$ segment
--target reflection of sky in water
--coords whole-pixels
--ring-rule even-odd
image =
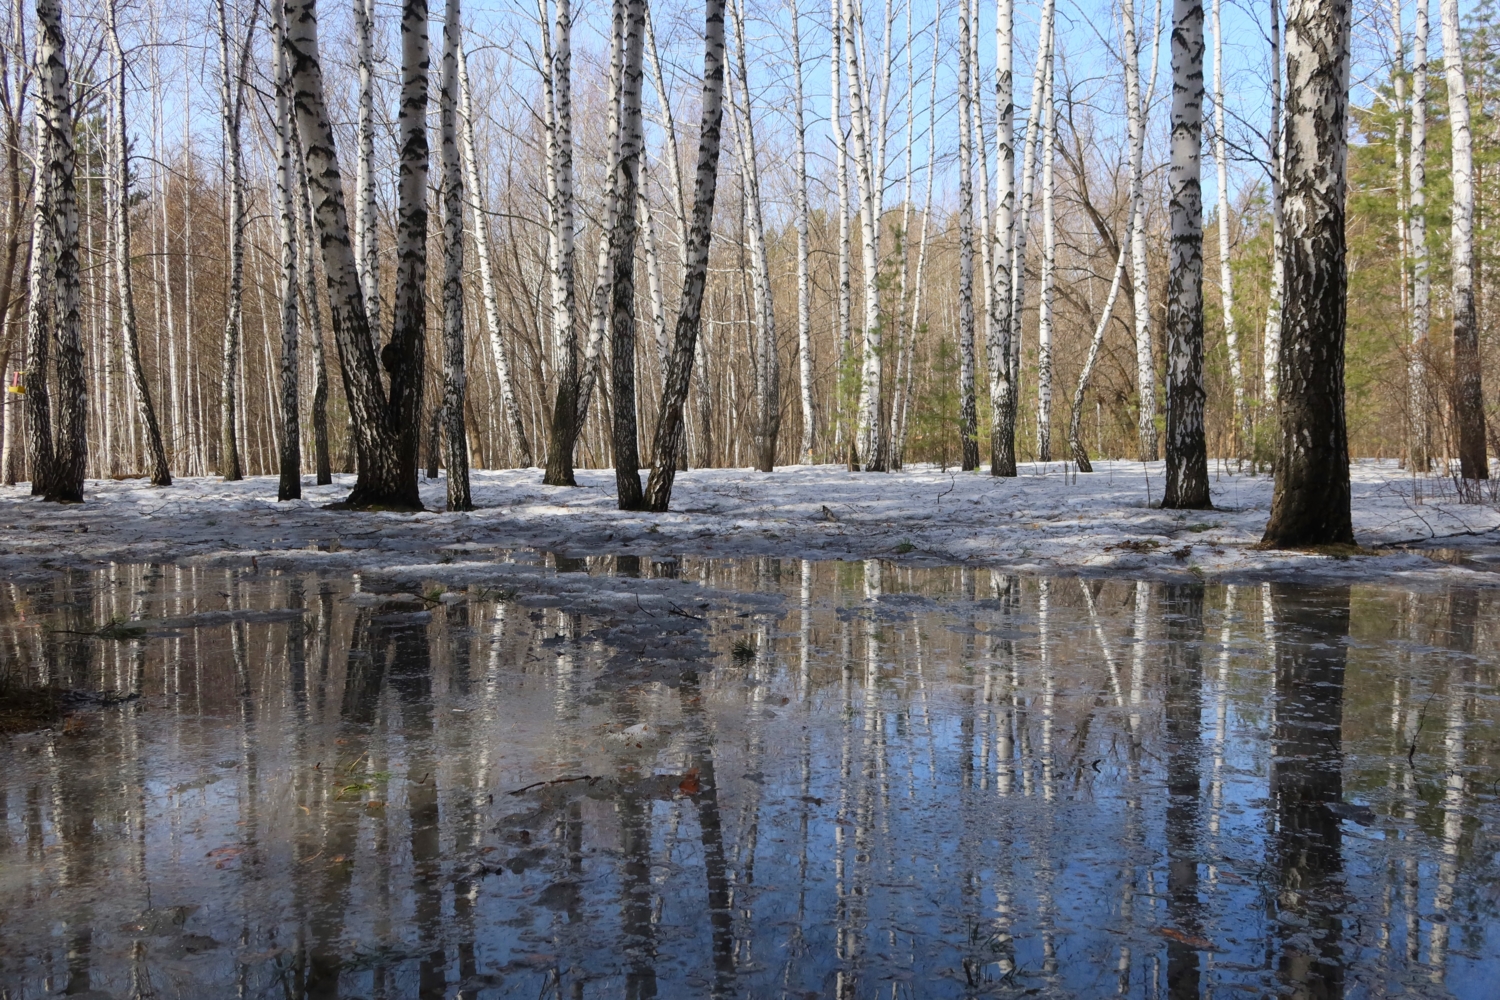
[[[520,597],[476,586],[449,604],[422,587],[192,570],[128,568],[13,588],[0,601],[8,681],[143,693],[125,707],[84,707],[51,731],[13,736],[1,751],[0,982],[14,998],[91,990],[101,995],[454,996],[1070,996],[1345,995],[1487,996],[1500,964],[1496,879],[1495,599],[1487,594],[1141,584],[824,564],[683,562],[676,581],[533,577]],[[119,613],[149,620],[146,634],[111,642],[73,636]]]

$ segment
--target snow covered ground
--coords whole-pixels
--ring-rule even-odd
[[[1500,503],[1459,504],[1452,483],[1437,478],[1414,481],[1391,462],[1361,461],[1354,466],[1354,521],[1359,543],[1379,554],[1347,557],[1256,550],[1270,506],[1270,477],[1212,472],[1214,511],[1161,511],[1162,463],[1099,462],[1091,475],[1065,474],[1063,464],[1027,465],[1014,480],[921,465],[895,474],[852,474],[837,466],[786,467],[769,474],[742,469],[693,470],[679,475],[670,514],[628,513],[615,510],[612,470],[579,471],[579,489],[544,487],[538,470],[476,471],[473,476],[474,513],[442,513],[443,482],[423,482],[423,498],[433,511],[413,515],[322,510],[347,493],[353,477],[340,475],[330,487],[304,486],[304,501],[277,504],[274,476],[226,484],[214,478],[180,478],[170,489],[154,489],[141,480],[88,482],[84,506],[48,505],[30,497],[25,486],[0,490],[0,570],[11,573],[113,561],[246,562],[253,556],[264,566],[411,571],[416,567],[494,562],[504,549],[533,549],[577,556],[604,554],[720,556],[769,555],[814,559],[880,558],[919,564],[953,563],[1022,571],[1250,579],[1274,577],[1386,579],[1409,584],[1465,580],[1477,585],[1500,585],[1500,576],[1483,561],[1441,552],[1434,559],[1405,547],[1447,537],[1455,545],[1500,544]]]

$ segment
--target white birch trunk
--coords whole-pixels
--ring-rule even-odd
[[[639,448],[636,412],[636,309],[635,250],[638,208],[641,190],[639,166],[643,158],[642,98],[645,0],[627,0],[622,28],[623,62],[620,77],[620,121],[614,187],[619,208],[610,248],[611,321],[611,391],[613,407],[612,431],[618,507],[623,510],[640,510],[644,499],[639,476]]]
[[[1461,476],[1467,480],[1488,480],[1488,456],[1474,282],[1475,261],[1473,232],[1475,208],[1473,137],[1457,0],[1439,0],[1452,153],[1452,201],[1450,243],[1454,381],[1453,404]]]
[[[974,470],[978,466],[977,419],[975,408],[975,307],[974,303],[973,162],[972,138],[973,92],[971,81],[972,62],[970,56],[973,40],[969,6],[966,0],[959,5],[958,77],[959,187],[959,234],[958,319],[960,467],[964,471]]]
[[[1230,371],[1233,410],[1232,415],[1239,441],[1236,453],[1242,455],[1249,444],[1249,427],[1242,362],[1234,313],[1233,277],[1231,263],[1230,203],[1228,185],[1228,164],[1226,131],[1225,94],[1223,76],[1223,43],[1221,17],[1221,0],[1212,0],[1212,10],[1214,46],[1213,61],[1214,145],[1217,188],[1219,279],[1223,320]]]
[[[358,84],[358,93],[355,254],[370,330],[377,339],[380,327],[378,245],[376,213],[374,134],[374,0],[353,0]]]
[[[151,466],[150,479],[154,486],[170,486],[172,479],[152,397],[141,360],[131,269],[131,253],[129,149],[126,122],[126,66],[124,50],[119,37],[117,17],[117,0],[109,0],[107,7],[109,33],[118,75],[114,82],[114,143],[113,158],[115,197],[115,269],[126,373],[133,388],[138,420],[145,433]]]
[[[997,314],[989,327],[991,434],[991,474],[995,476],[1015,476],[1014,421],[1015,417],[1014,376],[1011,365],[1011,341],[1016,324],[1011,258],[1015,241],[1015,206],[1014,91],[1013,67],[1014,53],[1014,0],[997,0],[995,89],[996,101],[997,194],[993,232],[994,301]]]
[[[1123,280],[1127,264],[1130,247],[1128,241],[1121,241],[1110,287],[1090,344],[1072,401],[1069,430],[1069,447],[1079,472],[1092,472],[1091,464],[1081,440],[1081,419],[1085,398],[1102,346],[1105,333],[1109,325]]]
[[[229,279],[227,311],[223,339],[220,402],[221,425],[219,471],[224,480],[235,481],[242,478],[237,429],[240,350],[242,331],[243,264],[246,221],[243,167],[240,126],[249,66],[249,44],[254,32],[255,9],[247,29],[243,50],[232,44],[226,0],[217,0],[220,68],[220,113],[225,145],[229,190]]]
[[[508,351],[503,338],[489,237],[489,226],[478,169],[471,99],[465,54],[461,46],[458,55],[458,77],[461,124],[462,155],[469,202],[474,220],[475,247],[478,258],[486,327],[508,427],[519,465],[524,468],[533,465],[532,453],[516,397]]]
[[[794,120],[796,141],[795,168],[797,176],[794,208],[797,237],[797,293],[799,385],[802,416],[802,431],[799,452],[800,463],[812,465],[816,427],[813,400],[811,344],[811,295],[809,265],[809,234],[807,174],[806,134],[800,29],[800,13],[797,8],[797,0],[788,0],[791,27],[795,114]]]
[[[837,324],[838,362],[836,383],[839,417],[836,429],[836,444],[843,439],[846,432],[846,414],[851,346],[852,311],[850,205],[848,181],[848,153],[843,121],[843,36],[847,29],[840,0],[831,0],[831,21],[830,84],[831,88],[830,125],[835,147],[835,165],[838,217],[838,291]],[[857,462],[857,453],[852,433],[847,440],[851,470]]]
[[[1159,456],[1156,426],[1156,380],[1152,353],[1149,275],[1147,258],[1145,201],[1143,188],[1146,117],[1149,111],[1150,95],[1142,99],[1139,72],[1140,47],[1137,37],[1136,15],[1133,0],[1122,0],[1122,16],[1125,38],[1124,48],[1128,139],[1130,144],[1129,186],[1133,223],[1130,234],[1138,399],[1138,450],[1141,461],[1154,461]],[[1151,39],[1153,49],[1152,74],[1147,91],[1154,91],[1158,37],[1154,29]]]
[[[1045,58],[1041,155],[1042,253],[1038,316],[1037,419],[1038,461],[1045,463],[1051,460],[1050,437],[1051,426],[1053,309],[1055,289],[1056,244],[1054,169],[1056,130],[1054,41]]]
[[[877,239],[878,217],[875,166],[860,67],[854,36],[859,21],[854,15],[854,0],[842,0],[846,30],[844,34],[844,55],[845,69],[851,85],[849,90],[851,127],[860,211],[864,289],[863,357],[857,427],[855,442],[868,471],[885,471],[884,458],[880,453],[881,368],[880,357],[881,341]]]
[[[276,157],[275,188],[280,256],[280,356],[282,430],[279,464],[278,501],[301,499],[301,472],[298,346],[299,335],[298,294],[298,244],[296,226],[295,175],[292,152],[293,134],[289,70],[284,41],[285,32],[284,7],[278,3],[273,5],[272,59],[275,94],[275,149]]]
[[[1041,17],[1027,122],[1022,148],[1021,210],[1014,228],[1014,241],[1011,257],[1011,285],[1012,293],[1010,346],[1011,398],[1010,409],[1014,413],[1019,403],[1020,352],[1025,295],[1025,271],[1027,248],[1034,199],[1039,132],[1043,121],[1044,84],[1047,73],[1048,53],[1052,50],[1055,19],[1055,0],[1044,0]],[[1008,420],[1013,430],[1015,419],[1012,415]]]
[[[557,395],[553,413],[544,482],[550,485],[577,485],[573,475],[572,454],[577,432],[579,365],[575,311],[574,262],[574,214],[571,73],[571,0],[557,0],[555,42],[553,46],[550,79],[555,119],[548,135],[554,192],[552,214],[554,251],[551,262],[553,364]]]
[[[1428,53],[1430,23],[1428,6],[1429,0],[1416,0],[1412,73],[1413,83],[1410,132],[1408,237],[1410,245],[1412,278],[1410,320],[1409,404],[1411,409],[1411,438],[1409,460],[1413,468],[1424,473],[1429,470],[1431,453],[1427,359],[1430,319],[1430,278],[1428,261],[1425,176],[1427,135]]]
[[[459,123],[461,39],[460,0],[446,0],[440,85],[441,199],[444,238],[443,309],[443,403],[445,430],[445,457],[448,474],[446,494],[448,511],[473,510],[470,486],[468,437],[466,425],[467,380],[463,274],[464,262],[464,181],[460,153]],[[476,212],[476,228],[483,228],[483,221]]]
[[[1263,338],[1263,408],[1269,420],[1276,421],[1284,284],[1282,177],[1284,155],[1283,148],[1284,140],[1282,124],[1282,39],[1280,21],[1280,0],[1270,0],[1271,85],[1268,145],[1271,162],[1272,264],[1269,298]]]

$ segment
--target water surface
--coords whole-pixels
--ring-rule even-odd
[[[896,997],[1491,997],[1500,971],[1500,730],[1497,720],[1496,593],[1034,578],[853,563],[558,558],[516,555],[519,574],[445,590],[438,582],[139,565],[37,578],[0,589],[0,683],[71,690],[47,726],[0,739],[0,997]]]

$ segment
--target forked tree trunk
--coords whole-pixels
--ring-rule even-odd
[[[1479,347],[1479,334],[1474,285],[1475,259],[1473,237],[1475,201],[1473,142],[1457,0],[1440,0],[1444,59],[1452,149],[1451,290],[1453,337],[1453,410],[1461,477],[1467,480],[1488,480],[1487,441]]]
[[[443,372],[447,483],[447,509],[452,512],[473,510],[469,470],[468,438],[465,424],[467,379],[466,375],[463,271],[464,259],[464,187],[458,137],[459,73],[461,45],[460,0],[446,0],[440,93],[441,195],[444,234],[443,315]],[[476,218],[476,226],[482,228],[484,220]]]
[[[625,16],[623,64],[621,78],[620,140],[614,187],[621,208],[615,221],[609,260],[612,290],[611,317],[611,388],[613,406],[612,423],[618,506],[621,510],[639,510],[644,504],[640,480],[636,407],[635,247],[637,232],[637,203],[639,196],[639,171],[643,141],[642,114],[643,56],[645,24],[645,0],[627,0]]]
[[[549,79],[555,117],[547,134],[553,191],[551,216],[552,230],[551,268],[553,368],[557,385],[543,482],[551,486],[576,486],[572,462],[576,439],[579,390],[579,362],[575,314],[574,259],[574,216],[571,78],[571,0],[558,0],[556,7],[556,32]]]
[[[398,115],[397,264],[391,338],[381,352],[381,360],[389,378],[389,418],[396,436],[396,464],[403,482],[407,482],[418,507],[417,472],[426,352],[426,303],[429,151],[426,120],[429,97],[429,61],[428,5],[426,0],[403,0],[401,25],[402,85]]]
[[[113,131],[114,148],[112,152],[116,203],[114,216],[116,248],[115,271],[127,375],[133,386],[138,418],[144,431],[151,465],[150,482],[157,486],[170,486],[172,479],[156,413],[141,359],[131,268],[131,253],[129,148],[126,125],[126,67],[124,50],[119,38],[117,18],[117,0],[109,0],[107,7],[109,34],[118,73],[113,88],[115,127]]]
[[[935,143],[929,142],[926,187],[922,220],[922,232],[919,242],[908,330],[912,331],[906,350],[905,378],[897,405],[893,406],[891,447],[894,467],[899,467],[904,460],[904,449],[909,425],[908,420],[913,390],[915,337],[921,315],[932,209],[936,159]],[[933,56],[929,87],[929,116],[928,135],[936,135],[936,116],[937,74],[940,52],[940,19],[934,22]]]
[[[318,47],[316,0],[287,0],[287,42],[293,82],[297,132],[304,157],[314,219],[318,227],[334,337],[338,349],[345,394],[351,410],[358,479],[346,503],[351,506],[420,509],[415,464],[408,451],[398,447],[400,435],[381,382],[351,242],[332,128],[327,113]]]
[[[990,472],[994,476],[1014,476],[1016,472],[1014,431],[1015,375],[1010,366],[1012,332],[1015,326],[1011,260],[1015,239],[1015,181],[1013,52],[1014,46],[1014,0],[997,0],[995,89],[996,93],[997,194],[993,235],[995,242],[993,257],[996,316],[988,327],[993,341],[989,345],[990,372],[991,440]]]
[[[773,472],[780,426],[779,361],[776,350],[777,338],[757,158],[758,154],[749,92],[742,1],[735,4],[736,42],[740,89],[739,137],[735,147],[745,181],[755,318],[754,362],[755,425],[753,430],[754,460],[759,471]],[[731,107],[735,103],[731,81]]]
[[[1225,100],[1223,77],[1223,43],[1220,10],[1221,0],[1213,0],[1212,10],[1214,45],[1214,154],[1217,177],[1218,248],[1219,252],[1221,305],[1230,370],[1233,412],[1232,417],[1238,439],[1237,454],[1242,455],[1249,446],[1250,427],[1246,405],[1243,369],[1234,310],[1233,276],[1231,265],[1230,202],[1229,192]]]
[[[490,252],[488,217],[485,211],[474,136],[473,117],[465,54],[460,47],[458,62],[462,152],[468,198],[473,213],[475,246],[478,258],[487,331],[506,418],[519,464],[523,468],[533,465],[532,451],[516,397],[508,351],[503,340],[498,301]]]
[[[683,413],[700,325],[715,202],[723,106],[724,64],[724,0],[705,0],[705,55],[702,81],[700,141],[694,188],[693,215],[686,248],[686,265],[677,324],[651,454],[658,456],[677,455],[683,427]],[[665,512],[669,507],[676,466],[672,461],[656,461],[646,487],[645,505],[650,511]]]
[[[311,411],[313,434],[315,481],[318,486],[332,484],[327,414],[328,381],[321,308],[318,298],[315,262],[317,258],[317,246],[307,182],[307,174],[299,143],[294,142],[297,172],[296,183],[299,209],[300,277],[313,361],[313,397]],[[293,136],[295,141],[296,133],[294,121]]]
[[[1173,86],[1169,207],[1171,228],[1167,315],[1168,351],[1166,482],[1162,507],[1181,509],[1211,508],[1207,466],[1204,418],[1203,347],[1201,140],[1202,125],[1204,33],[1202,0],[1174,0],[1174,24],[1171,37]]]
[[[1425,473],[1430,469],[1431,448],[1429,418],[1430,406],[1427,381],[1427,358],[1430,321],[1430,277],[1428,263],[1425,172],[1426,161],[1429,19],[1428,0],[1416,0],[1412,76],[1413,83],[1410,132],[1408,237],[1411,249],[1412,284],[1410,322],[1409,403],[1411,414],[1409,461],[1412,468]]]
[[[220,396],[220,440],[219,473],[227,481],[237,481],[243,477],[239,452],[237,426],[240,352],[242,336],[242,310],[245,230],[246,226],[245,193],[240,128],[249,68],[249,50],[259,6],[253,8],[243,46],[236,46],[231,38],[226,0],[217,0],[220,70],[220,114],[224,137],[229,189],[229,272],[226,316],[223,339]]]
[[[355,30],[358,92],[355,246],[355,257],[372,337],[377,337],[380,323],[378,248],[376,216],[374,133],[374,0],[353,0],[353,18]]]
[[[296,219],[296,174],[293,164],[293,135],[288,64],[284,48],[284,7],[277,2],[273,7],[273,32],[272,55],[275,92],[275,145],[277,160],[275,179],[281,256],[280,293],[281,319],[281,403],[283,426],[279,463],[278,501],[301,498],[298,340],[299,336],[298,295],[298,247]]]
[[[1287,134],[1298,139],[1287,143],[1284,165],[1286,238],[1284,242],[1285,306],[1279,377],[1279,432],[1273,503],[1263,542],[1281,548],[1353,542],[1344,395],[1344,354],[1347,288],[1345,222],[1350,26],[1349,0],[1293,0],[1287,15]]]
[[[813,400],[811,344],[811,291],[809,267],[809,219],[807,177],[806,133],[802,63],[800,40],[800,13],[797,8],[797,0],[789,0],[794,84],[796,150],[795,167],[797,175],[794,210],[797,237],[798,350],[800,399],[803,423],[799,454],[801,464],[812,464],[815,435],[815,416]]]
[[[973,203],[972,98],[970,49],[973,43],[968,4],[962,1],[959,5],[958,97],[959,167],[959,237],[958,316],[960,465],[963,472],[978,468],[977,420],[975,398],[975,321],[973,263]]]
[[[87,452],[86,380],[81,337],[78,232],[72,93],[59,0],[37,0],[39,27],[36,53],[42,113],[45,121],[47,159],[51,200],[50,256],[55,314],[49,317],[55,333],[57,401],[56,439],[51,445],[50,461],[33,473],[34,478],[45,469],[43,499],[61,502],[82,502]]]
[[[1159,455],[1156,426],[1156,379],[1152,355],[1150,297],[1144,189],[1144,151],[1146,120],[1151,98],[1142,99],[1139,75],[1139,47],[1134,0],[1122,0],[1122,20],[1125,38],[1124,52],[1129,156],[1129,193],[1134,221],[1130,235],[1138,401],[1138,454],[1141,461],[1155,461]],[[1152,72],[1147,89],[1154,91],[1159,40],[1154,29],[1151,40],[1153,49]]]

